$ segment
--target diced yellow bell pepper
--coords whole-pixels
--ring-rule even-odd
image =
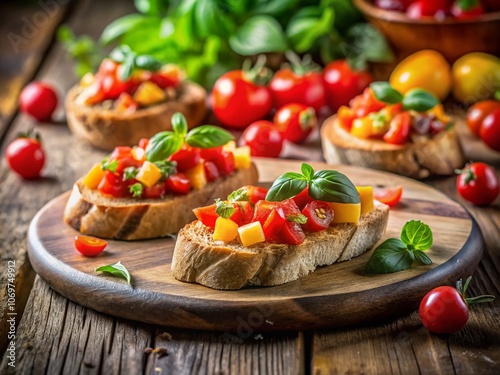
[[[328,202],[328,203],[334,212],[334,216],[332,224],[341,223],[357,223],[359,220],[361,212],[361,203],[346,203]]]
[[[160,180],[162,176],[162,172],[156,165],[146,160],[137,174],[135,178],[145,186],[150,187],[156,184]]]
[[[214,230],[213,235],[213,239],[222,241],[229,242],[235,239],[238,235],[238,225],[229,218],[218,217],[216,221]]]
[[[236,142],[233,140],[229,140],[224,146],[223,144],[223,149],[224,151],[228,151],[233,152],[236,148]]]
[[[372,119],[368,116],[365,117],[356,119],[353,121],[353,125],[351,129],[351,134],[356,137],[360,138],[365,139],[369,138],[372,134]]]
[[[84,178],[83,183],[87,188],[92,189],[96,189],[104,176],[104,172],[102,168],[102,164],[100,163],[96,163],[90,170]]]
[[[131,151],[132,155],[135,160],[142,161],[146,159],[146,154],[144,149],[140,147],[134,146]]]
[[[265,241],[265,237],[261,223],[257,221],[242,226],[238,228],[239,237],[242,244],[247,247],[257,243],[263,242]]]
[[[361,206],[361,215],[363,215],[373,210],[374,206],[373,199],[374,201],[373,190],[372,186],[356,186],[356,188],[360,196]]]
[[[233,152],[234,157],[235,161],[235,168],[238,169],[246,169],[250,168],[251,162],[251,154],[250,147],[246,145],[244,146],[235,148]]]
[[[95,77],[92,73],[88,72],[81,78],[80,82],[80,86],[83,87],[87,87],[94,83],[95,79]]]
[[[149,106],[157,103],[162,101],[166,99],[166,95],[165,91],[153,83],[149,81],[144,81],[146,82],[141,83],[132,98],[138,103],[143,106]]]
[[[190,169],[185,172],[186,177],[190,180],[191,186],[196,190],[200,190],[207,184],[207,180],[203,163],[198,163],[197,165]]]
[[[438,120],[439,120],[446,125],[447,124],[451,121],[451,117],[445,114],[444,108],[442,104],[438,104],[430,110],[427,112],[430,114],[434,114]]]

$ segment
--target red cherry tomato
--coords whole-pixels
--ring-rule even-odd
[[[176,161],[176,168],[178,172],[184,172],[192,168],[198,164],[200,160],[200,154],[198,149],[188,146],[184,146],[183,148],[171,155],[168,159],[170,161]]]
[[[190,180],[182,173],[176,173],[169,176],[165,181],[165,192],[168,193],[181,195],[185,195],[189,193],[191,188]]]
[[[485,117],[480,126],[479,133],[480,137],[485,144],[492,149],[500,153],[500,108],[497,108]]]
[[[107,245],[107,241],[97,238],[88,236],[80,235],[75,236],[74,245],[79,252],[85,256],[90,257],[94,257],[101,253],[105,249]]]
[[[280,233],[280,238],[282,243],[290,245],[298,245],[305,241],[305,235],[299,223],[291,222],[287,221],[283,227]]]
[[[35,179],[39,177],[45,162],[45,154],[43,149],[39,140],[34,138],[22,137],[23,138],[18,138],[9,144],[5,152],[6,160],[11,170],[18,174],[20,176],[25,179]]]
[[[490,100],[485,100],[477,103],[470,107],[467,113],[466,119],[467,125],[473,134],[479,136],[480,127],[484,119],[497,108],[500,108],[500,101]]]
[[[313,71],[308,72],[302,75],[296,73],[290,69],[282,69],[276,72],[270,83],[269,88],[272,95],[274,107],[279,108],[290,103],[299,103],[306,106],[311,107],[318,112],[325,104],[325,91],[321,73]]]
[[[408,6],[406,14],[409,18],[413,19],[417,19],[428,16],[433,16],[439,18],[444,18],[447,13],[449,13],[450,4],[450,0],[419,0],[412,3]]]
[[[461,1],[455,1],[451,9],[451,13],[455,18],[463,20],[472,19],[477,17],[485,12],[483,5],[481,4],[479,0],[474,0],[474,3],[470,4],[466,9],[462,4]]]
[[[485,163],[477,162],[466,166],[461,172],[457,179],[457,189],[462,198],[476,205],[487,205],[493,202],[500,192],[499,182],[494,169]]]
[[[298,103],[292,103],[282,106],[284,107],[279,108],[274,117],[274,123],[284,139],[288,140],[294,143],[298,143],[303,142],[317,125],[318,123],[314,109]]]
[[[307,204],[302,211],[302,214],[306,216],[307,222],[302,226],[305,231],[310,232],[316,232],[321,231],[327,228],[330,224],[334,217],[334,213],[330,206],[326,202],[315,200]]]
[[[373,80],[372,76],[367,71],[355,71],[349,66],[345,60],[338,60],[330,63],[326,66],[323,72],[323,78],[326,94],[327,105],[335,112],[342,106],[347,106],[350,100],[363,92]]]
[[[268,114],[272,107],[272,101],[270,93],[267,87],[257,85],[248,79],[243,71],[239,70],[224,73],[215,83],[212,93],[212,108],[215,115],[220,122],[228,127],[241,129],[246,127],[253,122],[263,118]]]
[[[248,145],[250,148],[252,156],[275,157],[278,157],[281,152],[283,145],[283,138],[277,127],[272,123],[265,120],[253,122],[243,133],[240,142],[243,145]]]
[[[402,145],[408,142],[410,134],[411,128],[411,115],[407,112],[403,112],[395,115],[395,117],[391,120],[389,129],[387,133],[383,136],[383,140],[388,143],[398,145]]]
[[[53,87],[45,83],[39,82],[30,82],[21,92],[19,99],[20,110],[23,112],[28,114],[40,122],[49,121],[58,104],[58,100],[57,95]]]
[[[403,187],[400,185],[392,187],[378,186],[374,186],[373,189],[374,198],[379,201],[389,206],[393,206],[397,204],[401,199],[403,192]]]
[[[448,286],[442,286],[432,290],[426,294],[421,303],[419,309],[419,314],[423,324],[429,331],[440,334],[453,333],[458,331],[466,325],[469,317],[469,308],[461,295],[455,288]]]

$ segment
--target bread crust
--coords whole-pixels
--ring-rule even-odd
[[[189,129],[196,126],[203,120],[207,112],[206,102],[207,96],[205,89],[193,82],[183,82],[179,88],[180,96],[174,101],[168,101],[145,108],[140,109],[133,113],[121,113],[111,109],[105,109],[99,106],[89,106],[78,103],[76,99],[81,89],[78,84],[71,88],[66,97],[65,101],[67,122],[70,129],[78,137],[86,139],[96,147],[106,150],[111,150],[118,146],[135,146],[141,138],[149,138],[160,131],[172,130],[170,120],[172,115],[177,112],[183,113],[187,120]]]
[[[389,214],[389,207],[376,201],[374,210],[362,216],[357,224],[345,223],[333,225],[324,231],[308,234],[304,242],[298,245],[259,243],[247,248],[236,241],[227,244],[220,241],[214,241],[210,230],[199,221],[195,221],[187,225],[179,232],[174,250],[171,268],[175,278],[182,281],[197,283],[216,289],[233,290],[249,285],[260,286],[270,286],[283,284],[297,279],[313,271],[318,267],[352,259],[371,249],[381,238],[385,232]]]
[[[413,178],[422,179],[434,175],[453,175],[456,169],[462,167],[465,161],[455,127],[444,131],[431,139],[423,138],[415,142],[404,145],[393,145],[380,140],[367,140],[358,138],[352,135],[340,125],[335,116],[326,120],[322,129],[322,138],[324,155],[327,162],[333,164],[348,164],[388,171]]]
[[[226,196],[242,186],[255,184],[258,180],[258,174],[256,166],[252,163],[250,168],[238,170],[231,175],[206,185],[202,190],[197,191],[193,190],[188,195],[169,196],[163,199],[151,199],[115,198],[106,196],[95,190],[90,190],[84,186],[81,179],[74,184],[73,189],[64,211],[64,221],[82,233],[103,238],[123,240],[136,240],[168,236],[179,231],[184,225],[195,219],[192,210],[198,207],[208,205],[213,203],[214,198]]]

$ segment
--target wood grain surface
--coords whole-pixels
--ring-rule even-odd
[[[31,224],[28,236],[30,260],[35,270],[56,290],[73,301],[102,312],[134,320],[177,327],[236,331],[242,328],[235,317],[250,317],[255,320],[254,329],[260,331],[283,330],[298,330],[325,327],[337,327],[401,315],[414,309],[425,293],[431,288],[466,274],[471,274],[481,257],[482,239],[477,227],[465,210],[458,204],[432,188],[398,176],[355,167],[332,166],[349,176],[358,185],[378,185],[390,180],[395,184],[403,184],[405,195],[399,205],[390,212],[387,232],[383,238],[398,237],[402,226],[409,220],[420,219],[433,229],[434,244],[428,254],[433,260],[433,265],[413,267],[405,272],[382,275],[368,275],[362,270],[371,253],[366,253],[352,260],[324,267],[298,280],[278,286],[265,288],[246,288],[235,291],[218,291],[203,286],[178,281],[171,274],[170,267],[175,239],[163,239],[143,241],[110,241],[107,250],[95,258],[85,258],[73,249],[73,238],[78,232],[62,222],[61,218],[68,195],[64,194],[51,202],[40,211]],[[256,159],[262,183],[268,184],[285,171],[299,171],[301,162],[276,161],[269,159]],[[133,275],[132,287],[113,278],[95,274],[93,270],[99,266],[121,261]],[[333,167],[323,164],[315,164],[316,170]],[[378,305],[377,312],[370,311],[370,306]]]

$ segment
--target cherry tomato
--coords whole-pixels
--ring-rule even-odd
[[[271,212],[265,221],[263,225],[263,229],[266,241],[271,242],[280,242],[280,234],[283,228],[287,221],[284,213],[282,208],[277,207],[272,209],[271,208]]]
[[[23,112],[28,114],[40,122],[49,121],[58,104],[58,100],[57,95],[53,87],[45,83],[39,82],[30,82],[21,92],[19,99],[20,110]]]
[[[216,165],[213,161],[209,160],[204,160],[203,162],[205,174],[206,178],[208,182],[212,182],[220,177],[220,173]]]
[[[261,200],[265,200],[266,194],[267,196],[268,189],[262,187],[249,185],[247,185],[240,188],[240,189],[244,190],[248,196],[249,200],[252,204],[256,204],[257,202]]]
[[[105,249],[107,245],[107,241],[97,238],[88,236],[80,235],[75,236],[74,245],[79,252],[85,256],[90,257],[94,257],[101,253]]]
[[[313,198],[309,196],[308,192],[308,188],[305,188],[302,192],[292,198],[300,209],[302,210],[307,204],[313,201]]]
[[[292,103],[282,106],[284,107],[279,108],[274,117],[274,123],[284,139],[288,140],[294,143],[298,143],[303,142],[317,125],[318,123],[314,109],[298,103]]]
[[[398,145],[402,145],[408,142],[410,134],[411,126],[411,117],[409,112],[398,113],[390,122],[390,127],[387,133],[383,136],[383,140],[388,143]]]
[[[280,238],[283,243],[291,245],[298,245],[305,241],[305,235],[299,223],[291,222],[287,221],[283,227],[280,233]]]
[[[175,194],[181,195],[185,195],[189,193],[191,188],[190,180],[182,173],[176,173],[169,176],[165,181],[165,192]]]
[[[216,80],[212,93],[212,110],[219,121],[223,124],[228,127],[240,129],[245,128],[253,122],[263,118],[268,114],[272,107],[272,99],[269,90],[266,86],[261,86],[257,85],[247,78],[247,74],[240,70],[234,70],[226,73]]]
[[[298,74],[290,69],[282,69],[276,72],[269,85],[269,87],[273,100],[274,107],[279,108],[290,103],[299,103],[306,106],[311,107],[318,112],[325,104],[325,91],[323,83],[322,74],[316,71],[310,71],[303,74]]]
[[[500,108],[498,108],[486,116],[480,125],[479,134],[482,140],[487,146],[496,151],[500,153]]]
[[[326,66],[323,72],[323,79],[325,87],[327,105],[335,112],[342,106],[347,106],[352,99],[363,92],[373,80],[372,76],[367,71],[355,71],[349,66],[345,60],[338,60],[330,63]]]
[[[5,152],[6,160],[11,170],[18,174],[20,176],[25,179],[35,179],[39,177],[45,162],[45,154],[43,149],[39,140],[35,138],[22,137],[16,139],[9,144]]]
[[[468,128],[470,129],[473,134],[479,136],[480,127],[484,119],[494,110],[500,107],[500,101],[490,100],[482,101],[477,103],[470,107],[467,113],[466,119]]]
[[[485,12],[484,8],[479,0],[475,0],[472,2],[470,2],[466,8],[462,5],[462,1],[456,0],[451,9],[451,13],[455,18],[464,20],[468,19],[472,19],[477,17]]]
[[[401,199],[403,192],[403,187],[400,185],[392,187],[388,187],[377,185],[373,187],[374,198],[379,201],[391,207],[397,204]]]
[[[180,150],[171,155],[168,159],[170,161],[176,161],[176,168],[178,172],[184,172],[192,168],[198,164],[200,160],[200,154],[198,149],[188,146],[184,146]]]
[[[302,214],[306,216],[307,222],[302,226],[305,231],[310,232],[316,232],[321,231],[327,228],[330,224],[334,216],[334,212],[326,202],[315,200],[313,200],[304,207]]]
[[[216,166],[221,176],[225,176],[231,174],[235,169],[235,161],[233,153],[228,151],[221,151],[221,153],[217,156],[210,160],[216,165]]]
[[[252,156],[275,157],[278,157],[281,152],[283,145],[283,138],[277,127],[272,123],[265,120],[253,122],[243,133],[240,142],[243,145],[248,145],[250,148]]]
[[[449,0],[419,0],[412,3],[408,6],[406,14],[409,18],[414,19],[418,19],[427,16],[433,16],[439,18],[445,17],[449,10]]]
[[[457,189],[462,198],[476,205],[487,205],[493,202],[499,194],[500,189],[499,182],[494,169],[485,163],[477,162],[466,166],[460,173],[457,179]]]

